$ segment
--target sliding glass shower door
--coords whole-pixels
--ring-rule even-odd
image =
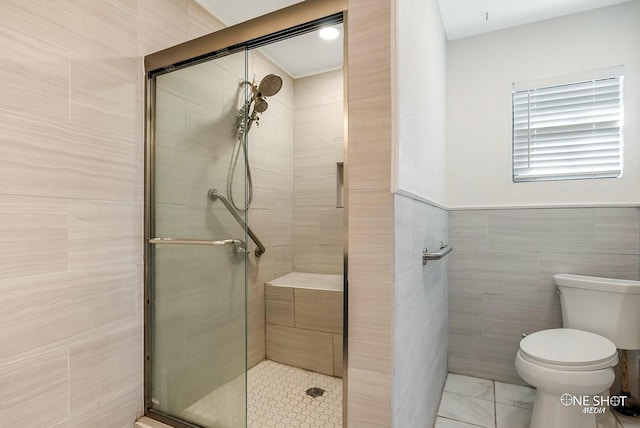
[[[149,265],[147,371],[147,409],[160,418],[169,418],[179,426],[199,426],[215,428],[246,427],[246,262],[247,240],[245,205],[246,194],[245,135],[242,131],[245,121],[247,59],[245,50],[237,53],[152,77],[152,134],[148,164],[150,185],[149,203]]]

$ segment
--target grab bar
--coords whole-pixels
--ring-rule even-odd
[[[423,265],[426,265],[428,260],[438,260],[442,258],[448,254],[453,250],[453,247],[449,245],[446,245],[442,242],[440,242],[440,251],[434,252],[429,252],[427,248],[424,248],[422,254],[422,259]]]
[[[148,240],[150,244],[168,244],[191,245],[210,245],[214,246],[235,245],[239,245],[243,244],[243,241],[235,239],[217,240],[218,241],[202,240],[176,239],[171,238],[153,238]]]
[[[266,250],[264,246],[251,229],[248,225],[247,226],[235,209],[230,203],[225,195],[216,189],[209,189],[208,194],[209,199],[215,202],[219,198],[235,219],[242,227],[246,229],[249,236],[257,246],[255,253],[256,257],[260,257]]]

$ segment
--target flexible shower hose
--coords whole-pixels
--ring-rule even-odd
[[[229,196],[230,201],[234,208],[239,211],[245,211],[250,207],[253,196],[253,189],[252,180],[245,141],[245,134],[241,134],[237,139],[231,159],[228,176],[227,185],[227,193]],[[246,203],[241,206],[238,206],[235,201],[233,194],[233,180],[240,152],[242,152],[244,156],[247,175],[247,185],[248,191]]]

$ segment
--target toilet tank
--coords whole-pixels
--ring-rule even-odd
[[[588,331],[607,337],[620,349],[640,349],[640,281],[624,280],[567,274],[556,274],[553,279],[560,293],[560,297],[564,327]]]

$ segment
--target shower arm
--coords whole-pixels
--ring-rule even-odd
[[[244,228],[246,229],[247,233],[256,245],[257,247],[254,252],[256,257],[259,257],[267,251],[264,246],[255,234],[247,224],[243,220],[231,204],[225,195],[216,189],[209,189],[208,194],[208,198],[214,202],[219,198],[225,206],[229,211],[237,222]]]

